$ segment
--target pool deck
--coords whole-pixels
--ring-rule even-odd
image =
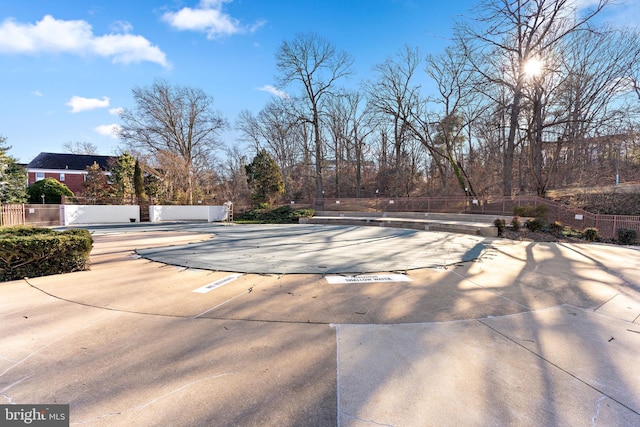
[[[376,227],[297,225],[277,227],[185,223],[150,225],[135,224],[92,228],[95,243],[89,271],[0,283],[0,403],[70,403],[71,425],[274,426],[577,425],[640,426],[640,248],[607,245],[521,242],[484,237]],[[359,262],[365,253],[377,257]],[[183,265],[197,258],[199,266]],[[296,271],[306,264],[315,269]]]

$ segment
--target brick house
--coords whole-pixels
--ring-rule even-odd
[[[42,152],[26,165],[27,175],[27,187],[40,180],[47,178],[53,178],[66,185],[74,194],[78,195],[82,193],[83,187],[87,174],[87,168],[96,162],[104,172],[106,176],[110,175],[110,164],[117,159],[111,156],[47,153]]]

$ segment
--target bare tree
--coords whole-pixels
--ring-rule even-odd
[[[221,180],[219,186],[218,191],[223,199],[232,201],[239,204],[248,206],[250,203],[250,191],[248,187],[245,166],[247,159],[246,153],[237,146],[224,148],[225,153],[224,162],[219,165],[220,175]]]
[[[96,155],[98,152],[98,147],[92,143],[84,141],[70,141],[63,144],[62,148],[65,152],[73,154]]]
[[[262,149],[262,145],[265,143],[264,138],[264,131],[256,116],[252,114],[249,110],[242,110],[237,118],[235,128],[241,132],[241,140],[249,143],[254,153],[258,153]]]
[[[279,166],[285,183],[285,195],[292,196],[292,176],[294,168],[301,162],[302,151],[299,128],[300,123],[292,112],[290,99],[273,99],[255,116],[245,110],[240,113],[236,126],[242,133],[243,139],[251,144],[256,155],[265,147]]]
[[[348,181],[349,164],[351,163],[351,156],[348,138],[349,130],[348,130],[350,118],[343,97],[333,97],[328,103],[326,119],[327,125],[326,125],[328,137],[331,142],[327,149],[333,151],[333,159],[330,159],[331,165],[334,172],[334,189],[335,197],[342,197],[341,179],[344,178]]]
[[[355,197],[360,197],[361,194],[363,169],[367,147],[366,141],[370,134],[374,132],[375,128],[375,117],[369,109],[365,98],[363,94],[359,92],[350,92],[344,97],[350,123],[348,131],[348,140],[354,151],[355,161]]]
[[[394,164],[392,168],[395,172],[395,182],[393,192],[399,194],[403,193],[406,186],[401,183],[403,172],[399,165],[403,162],[403,147],[410,135],[409,122],[417,115],[417,111],[423,102],[420,95],[420,86],[415,83],[416,72],[422,60],[418,49],[406,46],[394,56],[388,58],[382,63],[375,66],[376,80],[367,84],[367,91],[371,109],[384,117],[390,123],[394,158]]]
[[[591,158],[588,154],[589,146],[593,144],[594,138],[600,138],[604,132],[616,134],[632,127],[633,122],[638,122],[640,104],[634,95],[634,75],[640,59],[640,35],[637,31],[603,28],[598,31],[575,34],[568,42],[562,58],[561,70],[563,79],[557,91],[551,117],[547,118],[549,129],[562,141],[571,166],[566,168],[567,174],[564,178],[570,182],[577,177],[577,171],[588,171]]]
[[[511,195],[513,184],[513,166],[515,149],[524,136],[520,130],[522,102],[527,81],[527,65],[533,60],[541,60],[559,50],[564,40],[573,33],[587,29],[590,22],[611,0],[597,0],[591,9],[578,11],[574,0],[484,0],[478,6],[477,11],[476,26],[460,25],[457,30],[461,43],[478,71],[491,83],[507,87],[511,93],[509,105],[504,106],[508,111],[508,133],[505,143],[503,161],[503,195]]]
[[[300,118],[312,125],[314,134],[315,162],[315,198],[320,199],[323,193],[322,168],[323,157],[321,121],[322,103],[324,99],[333,95],[337,81],[351,74],[352,59],[350,55],[343,51],[337,51],[333,44],[315,33],[303,33],[296,36],[292,42],[284,41],[276,53],[276,63],[280,74],[278,80],[280,87],[285,87],[295,82],[302,86],[303,92],[302,101],[306,107]]]
[[[432,132],[427,133],[429,137],[427,142],[431,143],[430,151],[448,162],[462,191],[467,195],[476,195],[473,185],[464,167],[460,148],[467,139],[465,131],[480,112],[483,106],[477,106],[477,75],[473,73],[468,63],[468,58],[462,53],[461,49],[448,47],[441,55],[428,55],[426,60],[427,66],[425,72],[436,83],[437,93],[432,99],[440,107],[435,113],[432,122]],[[415,118],[420,121],[420,116]]]
[[[172,85],[165,81],[159,80],[149,87],[135,87],[132,92],[136,105],[134,109],[125,109],[121,116],[123,123],[120,138],[125,142],[155,155],[160,168],[165,168],[163,161],[168,160],[167,167],[171,166],[176,174],[173,186],[181,186],[175,189],[185,193],[189,204],[193,204],[197,176],[207,165],[213,150],[219,147],[217,139],[218,133],[226,127],[226,122],[213,108],[213,98],[200,89],[186,86]]]

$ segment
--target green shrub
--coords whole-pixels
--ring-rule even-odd
[[[315,213],[314,209],[308,208],[303,208],[299,209],[295,209],[292,213],[292,218],[295,222],[299,222],[300,217],[301,218],[312,218]]]
[[[538,218],[536,218],[525,221],[524,227],[533,232],[538,231],[539,231],[544,228],[545,224],[544,221]]]
[[[235,216],[234,220],[257,221],[262,217],[264,216],[265,211],[260,209],[251,209]]]
[[[618,243],[625,245],[630,245],[635,243],[637,238],[637,233],[635,229],[618,228],[617,231]]]
[[[495,220],[494,221],[494,225],[497,227],[498,231],[498,236],[501,236],[506,226],[506,221],[503,219],[499,218]]]
[[[22,227],[1,227],[0,232],[0,281],[6,281],[20,279],[26,277],[36,277],[85,270],[89,268],[89,255],[91,251],[93,242],[88,230],[82,229],[72,229],[60,232],[46,228]]]
[[[522,223],[519,216],[514,216],[511,222],[511,225],[514,231],[518,231],[521,229],[522,225]]]
[[[591,242],[596,241],[599,237],[599,231],[597,228],[591,227],[587,228],[583,231],[583,235],[586,240]]]
[[[293,213],[294,209],[289,205],[282,205],[284,206],[277,207],[270,211],[269,216],[273,219],[282,219],[286,220],[290,219]]]
[[[544,205],[534,205],[536,206],[528,205],[514,207],[513,211],[515,216],[536,218],[541,219],[546,219],[548,215],[548,210],[549,210],[548,206]]]
[[[29,197],[29,203],[38,204],[43,202],[42,195],[46,196],[44,202],[48,204],[61,204],[61,196],[73,197],[74,195],[72,191],[64,184],[53,178],[46,178],[36,182],[26,189]]]
[[[4,238],[14,236],[18,237],[38,235],[51,235],[57,233],[55,230],[47,228],[41,228],[29,226],[10,226],[8,227],[0,227],[0,238]]]
[[[235,218],[238,220],[252,221],[266,223],[298,223],[300,218],[306,218],[314,216],[314,209],[307,209],[303,208],[299,209],[295,209],[288,205],[284,205],[271,210],[267,209],[253,209],[242,214]]]
[[[557,221],[555,221],[550,224],[549,225],[549,231],[556,236],[560,236],[564,230],[564,225]]]

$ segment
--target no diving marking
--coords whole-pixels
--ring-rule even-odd
[[[198,293],[203,293],[201,294],[207,293],[215,289],[233,281],[242,276],[244,274],[232,274],[208,284],[201,287],[197,289],[193,290],[193,292]]]

